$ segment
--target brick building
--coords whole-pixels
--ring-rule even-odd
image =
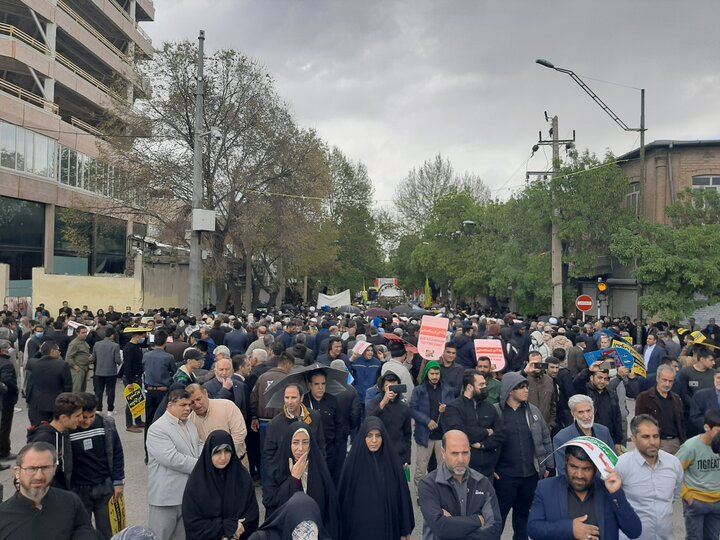
[[[646,145],[646,185],[641,185],[639,148],[619,157],[620,165],[629,182],[625,205],[634,209],[639,217],[655,223],[669,223],[665,209],[675,202],[677,194],[687,189],[720,189],[720,140],[675,141],[671,140],[657,140]],[[607,278],[610,288],[608,301],[600,307],[600,314],[636,317],[638,312],[638,288],[629,269],[620,267],[615,260],[600,261],[598,272]],[[695,315],[698,324],[704,325],[710,317],[720,318],[720,304],[700,309]],[[585,282],[583,286],[583,293],[595,296],[596,288],[594,282]]]

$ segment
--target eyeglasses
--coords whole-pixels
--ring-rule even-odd
[[[44,475],[55,470],[56,464],[51,464],[53,465],[40,466],[22,467],[18,467],[22,470],[30,474],[30,475],[34,475],[41,471]]]

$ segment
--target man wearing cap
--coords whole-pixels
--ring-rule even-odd
[[[10,357],[11,344],[8,340],[0,339],[0,383],[4,384],[4,394],[0,395],[0,461],[13,460],[16,456],[10,453],[11,448],[10,443],[10,435],[14,413],[14,407],[18,399],[18,389],[16,372]],[[0,464],[0,471],[9,468],[9,465],[4,465]]]
[[[123,333],[130,336],[130,340],[125,345],[123,349],[123,384],[126,386],[132,384],[136,384],[142,387],[143,365],[143,352],[140,344],[146,339],[146,332],[144,328],[126,328]],[[143,431],[144,424],[141,415],[134,419],[131,413],[129,406],[126,405],[125,412],[126,430],[130,432],[138,433]]]
[[[443,429],[440,424],[447,405],[454,399],[454,393],[452,388],[442,382],[440,364],[436,361],[430,361],[426,365],[421,377],[421,384],[414,389],[410,403],[411,414],[415,420],[416,463],[415,476],[414,480],[416,488],[427,473],[428,464],[434,451],[438,463],[441,463],[441,444]]]

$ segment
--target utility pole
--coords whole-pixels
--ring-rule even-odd
[[[551,122],[551,140],[544,140],[540,131],[539,139],[534,151],[541,145],[552,145],[553,171],[538,171],[533,174],[552,174],[549,186],[550,190],[551,204],[551,272],[552,294],[551,315],[558,317],[564,316],[563,301],[563,276],[562,253],[562,244],[559,237],[559,210],[557,206],[556,195],[557,184],[560,167],[560,145],[565,144],[569,147],[574,146],[575,134],[573,130],[573,140],[560,140],[559,135],[559,124],[558,117],[554,116],[550,119],[546,111],[545,120]]]
[[[563,283],[562,260],[562,244],[559,237],[559,211],[556,200],[556,187],[557,177],[560,167],[560,161],[558,115],[552,117],[552,146],[553,174],[550,185],[551,203],[552,207],[551,232],[551,258],[552,300],[552,307],[551,311],[552,315],[559,317],[563,317]]]
[[[204,30],[200,30],[198,41],[198,50],[195,110],[194,136],[193,175],[192,212],[189,271],[188,306],[188,313],[200,317],[202,307],[202,287],[201,230],[196,222],[197,211],[202,208],[203,189],[202,166],[203,140],[203,112],[204,90],[203,68],[204,58],[204,45],[205,35]]]

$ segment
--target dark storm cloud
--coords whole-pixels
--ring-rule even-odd
[[[688,3],[660,0],[592,2],[586,1],[504,1],[252,0],[156,0],[156,22],[145,26],[156,41],[196,38],[198,28],[206,30],[208,49],[234,47],[260,60],[277,81],[278,91],[291,106],[300,125],[316,128],[328,143],[339,146],[350,158],[365,161],[376,186],[376,199],[390,199],[394,185],[411,169],[439,152],[450,159],[458,171],[468,170],[480,174],[498,196],[507,196],[509,189],[523,184],[525,167],[535,170],[548,166],[542,151],[525,165],[539,130],[548,131],[542,111],[559,115],[561,136],[569,137],[576,128],[579,146],[602,154],[608,148],[619,155],[637,146],[637,133],[623,133],[568,76],[538,66],[533,61],[540,56],[587,76],[647,89],[647,140],[720,138],[720,78],[717,29],[720,1],[705,0]],[[639,125],[639,91],[589,79],[585,80],[632,128]]]

